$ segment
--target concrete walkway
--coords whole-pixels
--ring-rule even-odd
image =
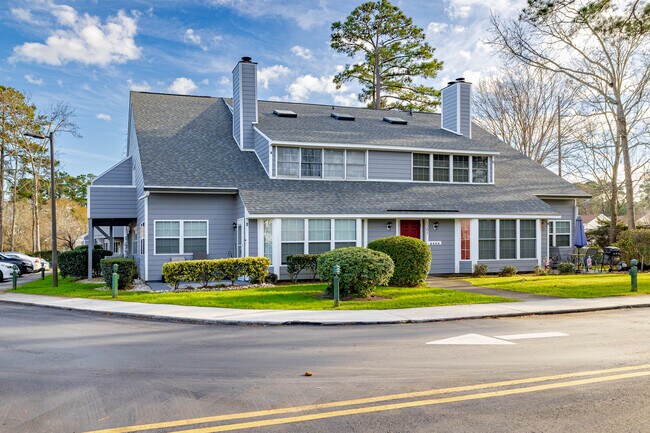
[[[568,313],[639,307],[650,307],[650,295],[581,299],[549,299],[518,302],[387,310],[336,310],[320,311],[298,310],[253,310],[184,306],[73,298],[55,297],[5,292],[0,294],[0,302],[5,302],[37,306],[115,315],[127,317],[191,323],[213,324],[282,325],[297,324],[328,325],[377,324],[431,322],[470,319]]]
[[[504,297],[521,301],[560,299],[556,297],[519,292],[483,287],[475,286],[459,278],[447,278],[431,276],[427,278],[426,282],[429,287],[447,289],[472,293],[484,294],[484,295]]]

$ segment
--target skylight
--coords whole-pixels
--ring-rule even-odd
[[[396,117],[384,117],[383,120],[384,121],[388,123],[393,124],[406,125],[408,122],[406,120]]]
[[[274,109],[272,113],[279,117],[296,118],[298,115],[294,112],[290,110],[286,110]]]
[[[354,121],[355,120],[355,116],[343,113],[332,112],[330,116],[338,120]]]

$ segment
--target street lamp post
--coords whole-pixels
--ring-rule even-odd
[[[38,139],[49,139],[50,145],[50,161],[51,201],[51,210],[52,218],[51,216],[52,232],[52,287],[58,287],[58,264],[57,241],[56,207],[56,196],[55,173],[54,150],[54,135],[52,131],[47,136],[42,134],[34,133],[24,133],[24,135],[30,137]]]

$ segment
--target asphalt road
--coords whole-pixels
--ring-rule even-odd
[[[0,432],[83,432],[104,429],[114,433],[131,431],[204,433],[213,431],[284,432],[650,432],[650,309],[641,309],[567,315],[406,325],[339,327],[265,327],[205,326],[152,322],[0,303]],[[568,336],[516,340],[498,339],[498,345],[426,345],[431,341],[468,334],[480,334],[483,338],[528,333],[564,333]],[[140,427],[118,430],[112,428],[135,425]]]

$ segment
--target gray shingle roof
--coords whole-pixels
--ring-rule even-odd
[[[223,98],[202,97],[132,92],[131,97],[145,186],[224,188],[237,188],[250,214],[390,214],[389,210],[405,210],[418,211],[453,210],[463,213],[488,214],[555,214],[536,194],[587,197],[581,190],[525,157],[475,125],[473,131],[475,141],[500,152],[496,159],[496,185],[456,185],[367,181],[348,182],[313,180],[289,180],[269,179],[254,153],[240,151],[232,136],[232,116]],[[264,102],[261,111],[274,107],[293,110],[302,114],[305,104],[297,104]],[[340,121],[331,118],[337,128],[343,128],[356,122]],[[362,109],[345,109],[359,117],[370,116]],[[435,119],[436,115],[415,113],[413,117]],[[380,119],[378,123],[397,130],[401,125],[389,125]],[[302,131],[308,136],[311,131]]]

